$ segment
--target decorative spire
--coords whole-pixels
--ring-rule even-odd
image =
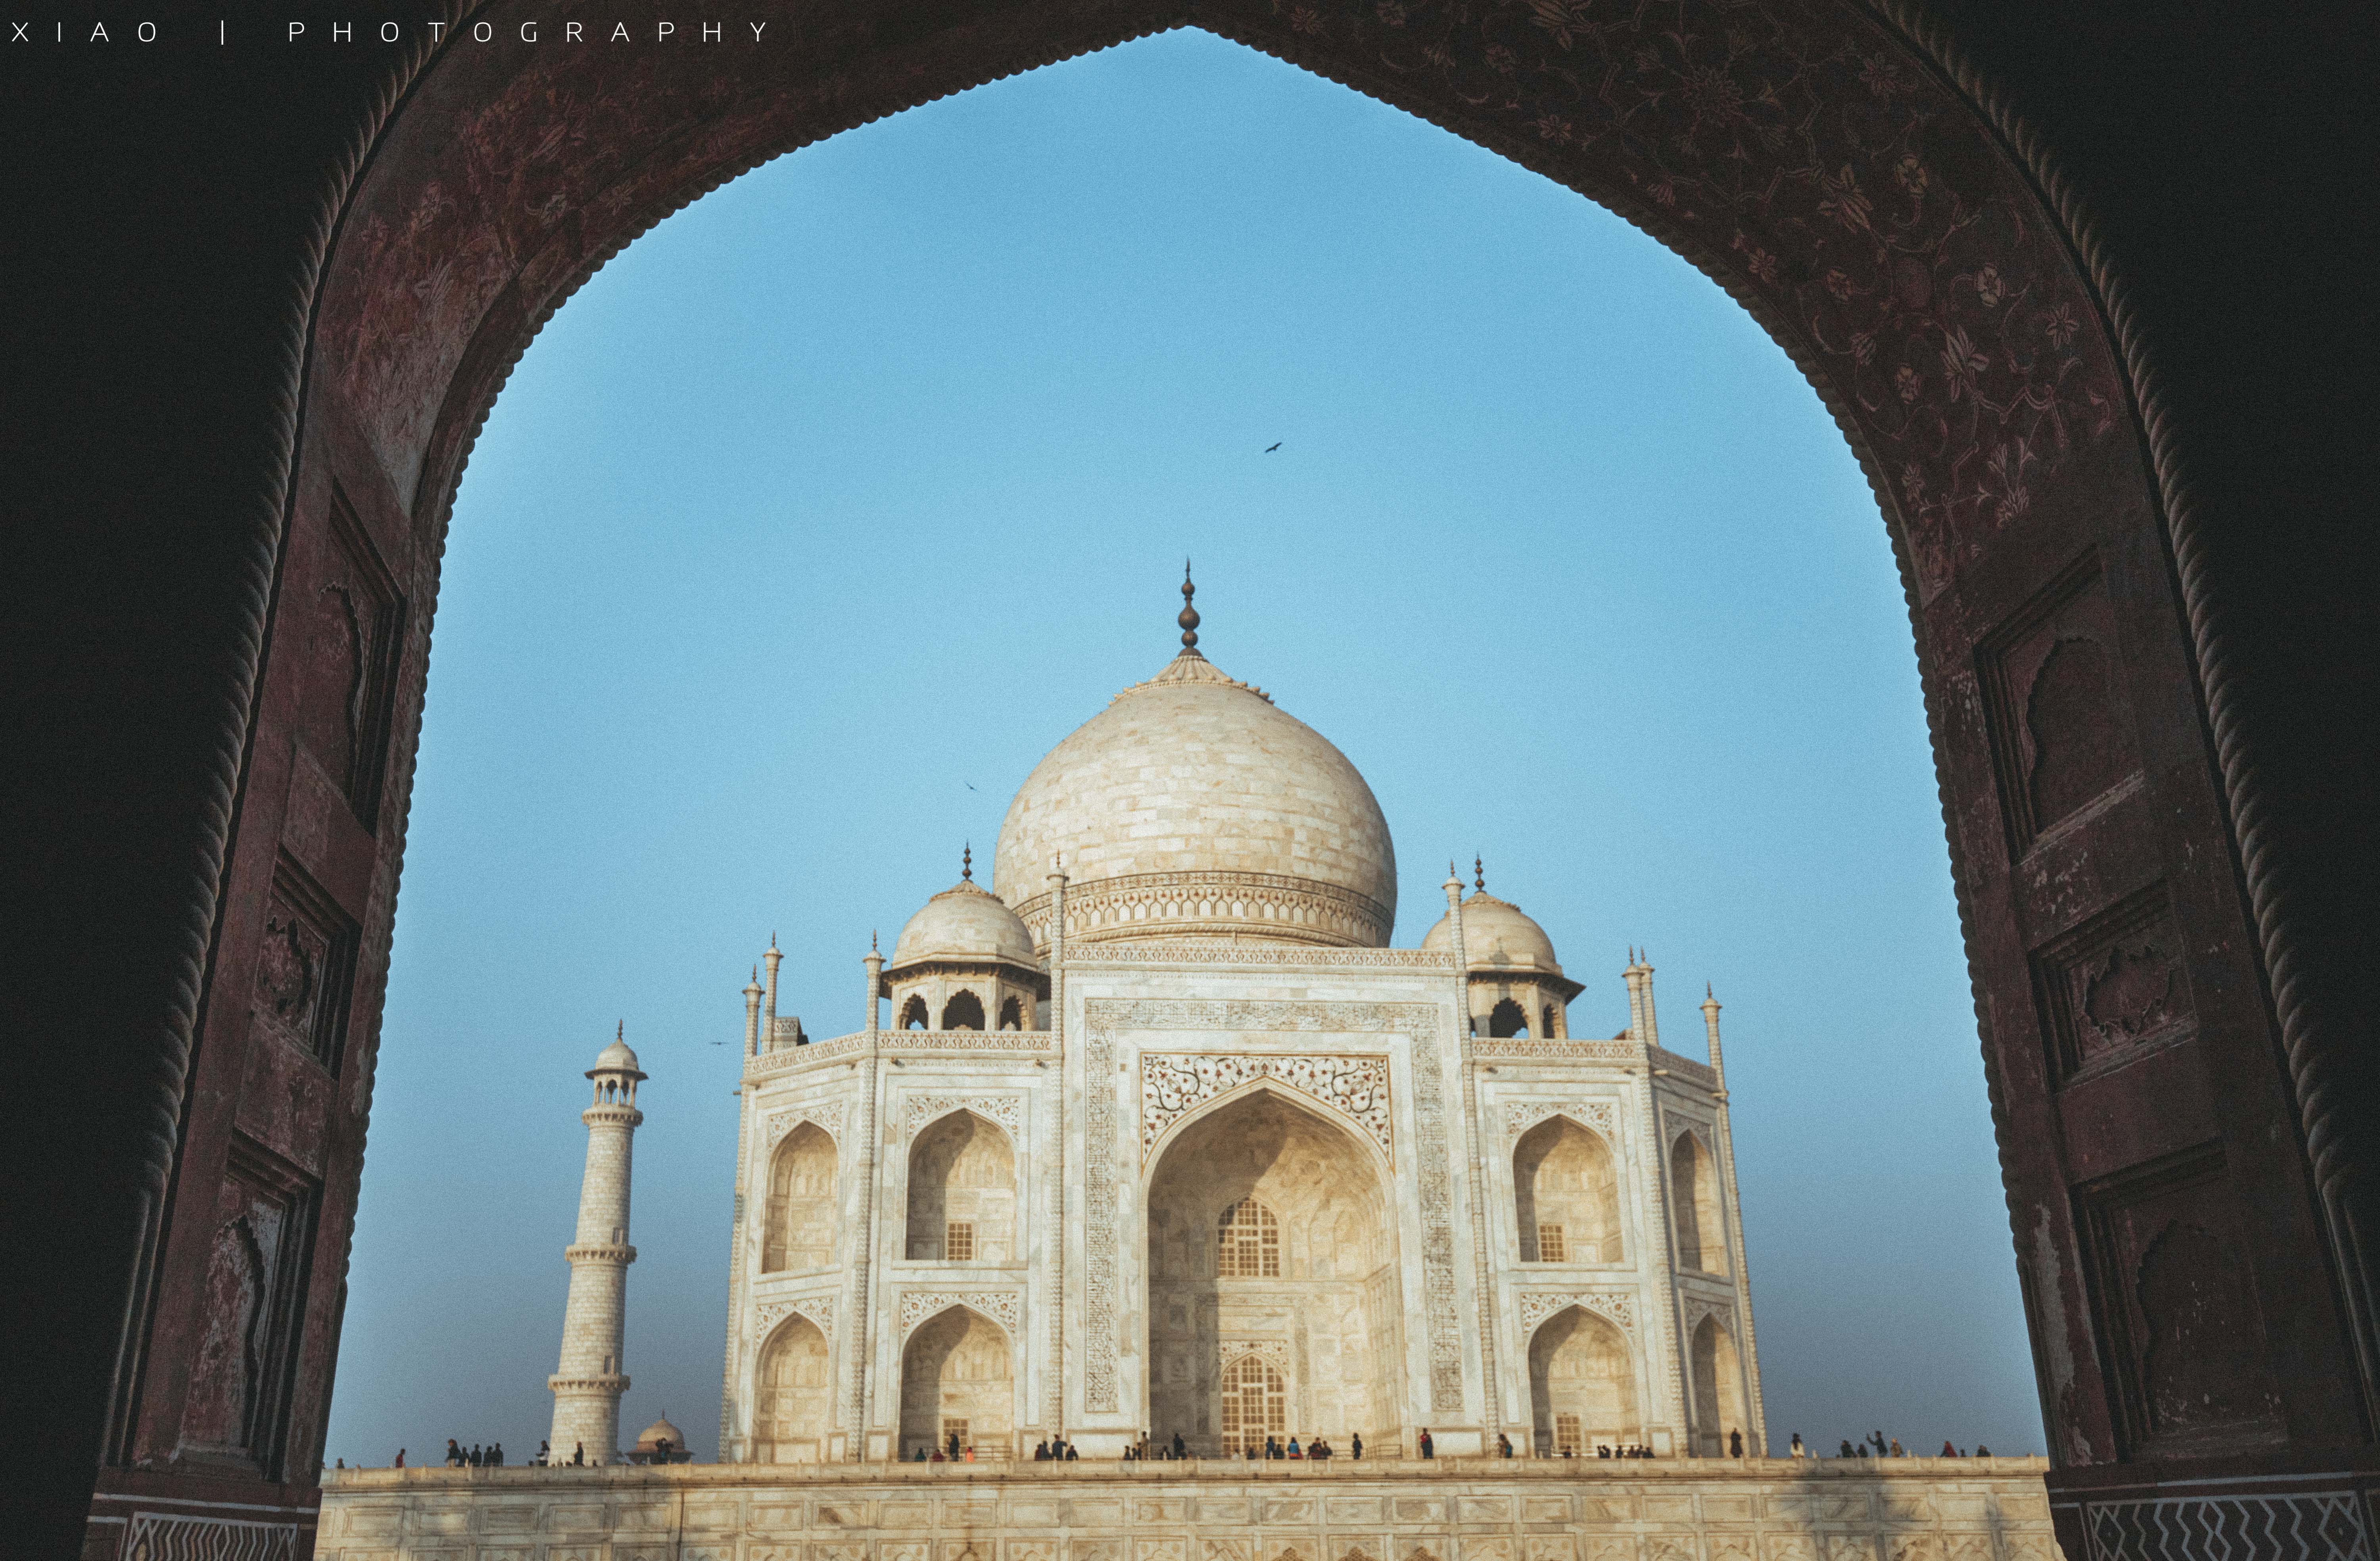
[[[871,953],[879,952],[878,933],[875,929],[871,929]]]
[[[963,848],[963,881],[971,882],[972,875],[971,863],[971,841]]]
[[[1185,654],[1196,655],[1197,632],[1200,617],[1192,603],[1196,586],[1192,583],[1190,560],[1185,557],[1185,571],[1181,591],[1185,604],[1177,620],[1182,631],[1182,641]]]
[[[1475,889],[1483,895],[1485,891],[1484,877],[1484,865],[1480,857],[1475,855]]]
[[[615,1031],[615,1040],[625,1043],[625,1022],[623,1018],[618,1022]]]
[[[773,951],[777,946],[777,939],[776,934],[772,930],[770,947]]]

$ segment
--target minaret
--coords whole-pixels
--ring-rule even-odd
[[[616,1455],[619,1399],[630,1384],[622,1369],[625,1275],[637,1251],[628,1244],[632,1136],[644,1118],[635,1104],[638,1084],[646,1078],[624,1037],[624,1028],[586,1075],[594,1084],[594,1103],[581,1115],[589,1135],[576,1238],[565,1254],[572,1268],[558,1371],[548,1382],[556,1402],[550,1441],[554,1462],[567,1462],[582,1445],[588,1465],[608,1464]]]
[[[770,1037],[768,1044],[764,1046],[760,1034],[759,1017],[763,990],[759,983],[756,966],[751,980],[743,991],[746,1004],[747,1017],[746,1049],[747,1055],[759,1055],[765,1050],[773,1049],[773,1036]]]
[[[772,931],[771,945],[762,957],[767,969],[764,1016],[761,1037],[763,1051],[774,1051],[776,1044],[779,970],[783,957]]]
[[[1748,1270],[1738,1196],[1727,1085],[1725,1079],[1718,1015],[1722,1009],[1706,982],[1706,1001],[1701,1006],[1706,1021],[1708,1059],[1716,1079],[1715,1096],[1718,1166],[1722,1181],[1727,1238],[1738,1299],[1741,1362],[1748,1388],[1747,1449],[1753,1457],[1766,1456],[1765,1416],[1750,1299]]]
[[[856,1232],[847,1283],[852,1297],[848,1316],[870,1319],[872,1263],[876,1239],[876,1202],[880,1034],[879,1006],[884,960],[872,930],[870,948],[863,959],[866,980],[864,1068],[859,1081],[857,1139],[861,1152],[856,1182],[858,1196]],[[872,1326],[858,1326],[848,1350],[848,1372],[843,1409],[845,1460],[857,1463],[867,1457],[869,1373],[872,1368]]]

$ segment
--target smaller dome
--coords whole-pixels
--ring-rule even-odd
[[[639,1435],[635,1445],[638,1451],[652,1451],[664,1437],[674,1450],[683,1450],[686,1445],[683,1432],[674,1425],[664,1415],[647,1427]]]
[[[1031,936],[1024,921],[1002,900],[965,878],[960,883],[932,897],[904,927],[889,964],[892,969],[929,958],[996,959],[1029,966],[1037,966]]]
[[[1465,957],[1470,969],[1508,967],[1542,970],[1560,977],[1561,970],[1549,939],[1540,926],[1516,906],[1487,894],[1484,889],[1475,891],[1463,902]],[[1444,950],[1451,946],[1452,934],[1450,917],[1442,917],[1423,939],[1422,948]]]
[[[621,1072],[633,1074],[639,1079],[646,1077],[641,1071],[637,1055],[624,1041],[624,1025],[621,1032],[599,1055],[594,1068],[589,1071],[588,1078],[601,1072]]]

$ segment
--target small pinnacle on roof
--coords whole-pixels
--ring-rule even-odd
[[[1185,557],[1185,573],[1181,591],[1185,603],[1177,621],[1183,631],[1182,641],[1185,652],[1195,654],[1198,638],[1196,630],[1201,618],[1192,604],[1196,590],[1191,579],[1190,560]]]
[[[971,869],[971,841],[963,848],[963,881],[971,882],[972,873]]]
[[[877,952],[879,948],[878,940],[878,934],[876,929],[871,929],[871,953]]]
[[[625,1042],[625,1022],[623,1018],[618,1022],[615,1031],[615,1040]]]
[[[1477,892],[1484,893],[1484,867],[1481,857],[1475,855],[1475,888]]]

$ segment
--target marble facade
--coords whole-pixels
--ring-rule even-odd
[[[1062,1436],[1087,1457],[1114,1457],[1142,1435],[1212,1458],[1296,1435],[1409,1459],[1426,1429],[1441,1455],[1481,1454],[1508,1439],[1523,1458],[1638,1445],[1661,1457],[1759,1456],[1767,1446],[1714,1001],[1704,1004],[1706,1061],[1661,1045],[1649,962],[1633,954],[1621,976],[1630,1022],[1611,1040],[1573,1035],[1569,1005],[1581,994],[1540,926],[1513,905],[1448,875],[1445,913],[1414,948],[1387,947],[1399,882],[1389,828],[1364,778],[1329,741],[1204,658],[1185,604],[1182,653],[1055,747],[1019,788],[1002,829],[990,891],[964,874],[909,921],[891,955],[868,953],[858,1029],[821,1041],[778,1013],[778,950],[746,992],[747,1022],[720,1445],[722,1463],[887,1463],[960,1441],[989,1460]]]

